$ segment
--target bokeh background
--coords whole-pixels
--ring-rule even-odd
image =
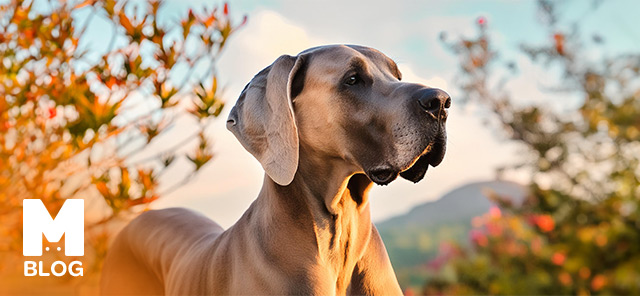
[[[405,81],[419,82],[448,91],[453,99],[448,125],[448,146],[445,161],[417,185],[403,180],[371,190],[371,214],[381,232],[399,280],[406,294],[636,294],[640,292],[640,199],[638,159],[640,155],[640,32],[636,15],[640,5],[634,1],[347,1],[306,2],[294,1],[63,1],[0,1],[0,220],[0,275],[0,294],[39,293],[94,294],[102,259],[115,232],[139,212],[153,208],[184,206],[203,213],[225,227],[232,225],[255,198],[261,186],[264,171],[225,128],[225,118],[247,81],[282,54],[294,55],[312,46],[338,43],[359,44],[377,48],[399,63]],[[27,279],[22,276],[21,199],[40,197],[54,214],[68,197],[87,199],[87,251],[84,278]],[[46,260],[67,259],[52,253]]]

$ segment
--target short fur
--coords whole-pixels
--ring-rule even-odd
[[[360,46],[331,45],[309,49],[296,56],[283,56],[255,76],[245,88],[230,114],[227,125],[242,144],[262,165],[266,172],[262,189],[257,198],[236,224],[226,231],[209,219],[192,211],[176,208],[145,212],[123,229],[111,247],[105,262],[100,290],[106,295],[119,294],[222,295],[226,294],[391,295],[402,294],[381,238],[370,218],[368,194],[373,182],[386,185],[399,175],[414,182],[421,180],[429,165],[437,166],[443,158],[446,139],[445,126],[449,97],[443,91],[416,84],[400,82],[401,74],[393,61],[376,50]]]

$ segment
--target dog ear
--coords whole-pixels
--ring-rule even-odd
[[[236,104],[231,111],[227,123],[227,128],[233,133],[243,146],[247,150],[260,162],[266,173],[273,181],[280,185],[285,186],[291,183],[297,170],[299,155],[299,141],[296,123],[292,103],[292,87],[296,96],[302,89],[300,76],[304,75],[302,68],[303,59],[286,55],[282,55],[273,64],[259,72],[243,90]],[[301,75],[296,75],[299,71]]]

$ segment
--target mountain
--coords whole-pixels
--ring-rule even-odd
[[[488,181],[486,182],[480,182],[470,183],[457,188],[449,192],[437,200],[419,205],[415,207],[407,213],[403,215],[394,217],[376,224],[379,229],[388,229],[402,227],[408,227],[419,226],[423,227],[446,223],[463,219],[469,219],[487,212],[492,204],[485,194],[488,189],[502,196],[511,197],[515,203],[521,202],[526,192],[526,188],[518,183],[506,181]]]
[[[385,244],[398,279],[403,288],[410,287],[419,288],[428,276],[429,272],[426,267],[426,263],[435,257],[441,244],[448,241],[454,241],[463,245],[468,243],[468,233],[471,228],[471,221],[473,217],[482,215],[488,211],[492,205],[486,194],[492,192],[512,199],[515,204],[519,204],[525,197],[527,190],[524,186],[513,182],[503,181],[485,181],[466,184],[449,192],[437,200],[416,206],[407,213],[375,224]]]

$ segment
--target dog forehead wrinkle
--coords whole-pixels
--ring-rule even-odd
[[[332,74],[331,70],[340,72],[345,70],[352,66],[357,66],[366,67],[368,63],[366,61],[367,57],[357,51],[347,47],[339,46],[340,47],[321,48],[308,53],[303,52],[305,56],[309,56],[309,68],[326,68],[327,74]]]
[[[364,62],[366,61],[360,57],[356,57],[358,56],[351,58],[348,63],[350,69],[357,70],[361,70],[367,72],[368,72],[368,63]]]
[[[386,55],[378,50],[372,48],[356,45],[346,45],[349,47],[357,51],[372,61],[376,65],[384,65],[394,78],[400,80],[402,79],[402,75],[397,65],[394,60],[390,58]],[[382,73],[387,72],[385,71],[381,71]]]

